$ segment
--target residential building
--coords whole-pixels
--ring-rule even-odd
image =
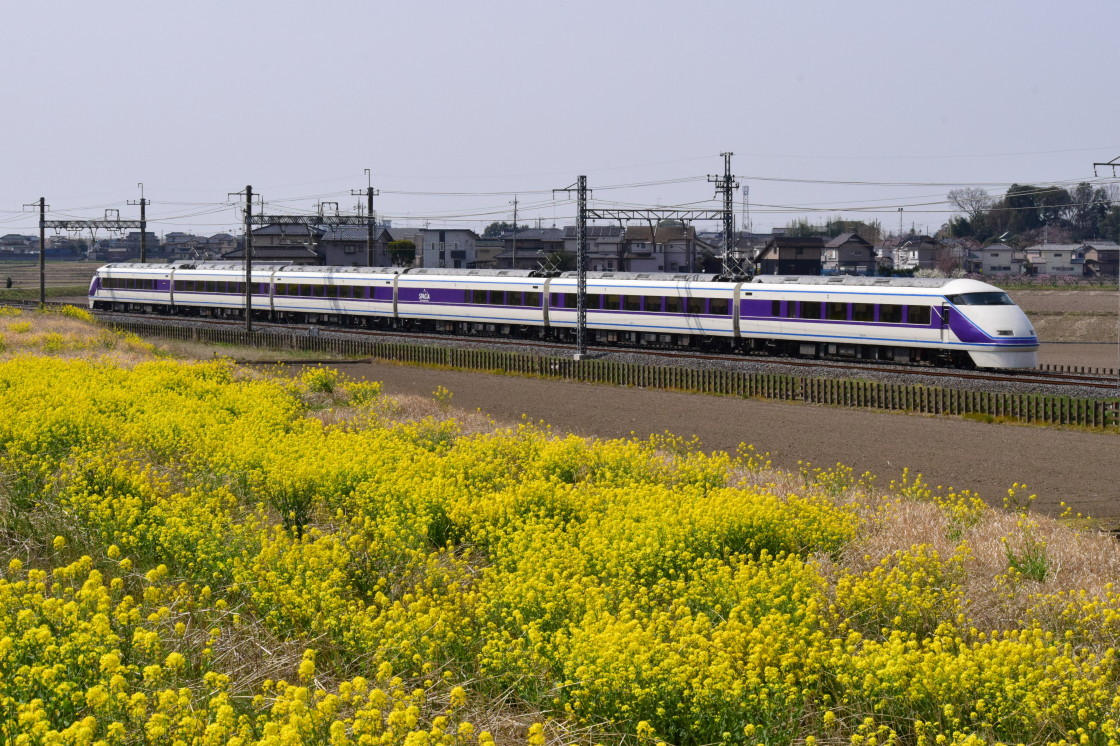
[[[1032,272],[1036,274],[1079,276],[1083,275],[1085,271],[1085,251],[1082,244],[1040,244],[1028,247],[1025,251]]]
[[[775,236],[771,237],[756,258],[757,272],[761,275],[820,275],[822,270],[822,255],[825,241],[820,237]]]
[[[627,226],[624,235],[626,271],[641,272],[692,273],[705,271],[704,262],[719,253],[718,248],[698,236],[695,227],[676,224],[654,226]]]
[[[1085,274],[1090,276],[1103,277],[1120,277],[1120,245],[1110,241],[1094,240],[1087,242],[1083,245]]]
[[[912,270],[935,269],[941,248],[938,242],[928,235],[910,235],[901,240],[894,249],[894,270]]]
[[[8,234],[0,237],[0,253],[22,254],[31,253],[37,253],[39,248],[39,240],[37,236],[29,236],[17,234]]]
[[[1018,275],[1024,272],[1026,261],[1025,253],[1021,249],[1003,244],[993,244],[976,250],[980,258],[979,272],[984,275],[994,275],[1005,274]]]
[[[319,251],[326,266],[367,266],[382,267],[391,266],[393,262],[387,245],[395,239],[384,226],[375,225],[374,232],[372,265],[368,260],[368,226],[334,226],[327,228],[318,243]]]
[[[324,261],[317,245],[326,231],[321,228],[305,225],[275,224],[275,223],[252,230],[253,248],[253,260],[261,262],[284,262],[307,265],[321,265]],[[223,260],[244,261],[244,246],[240,244],[220,255]],[[202,244],[205,250],[205,239]]]
[[[121,239],[121,245],[125,250],[126,256],[133,257],[139,257],[141,245],[141,231],[131,231]],[[150,231],[144,231],[144,237],[145,251],[147,255],[162,253],[162,246],[156,234]]]
[[[565,250],[564,231],[558,228],[530,228],[507,231],[500,236],[502,243],[502,251],[496,256],[497,268],[538,269],[545,263],[549,255],[561,252]]]
[[[625,271],[629,269],[624,247],[624,232],[621,226],[615,225],[601,226],[587,226],[585,238],[587,249],[588,271]],[[564,251],[574,255],[577,251],[576,234],[576,226],[567,226],[563,228]]]
[[[471,268],[486,268],[490,269],[497,268],[498,264],[497,258],[503,249],[503,244],[500,238],[484,238],[480,237],[475,244],[475,260],[473,264],[467,266]]]
[[[239,239],[228,233],[217,233],[207,238],[205,242],[205,246],[208,252],[214,256],[219,256],[236,248],[239,243]]]
[[[194,235],[176,231],[165,234],[163,242],[165,252],[172,257],[190,258],[205,253],[206,249],[206,237]]]
[[[825,243],[822,258],[822,270],[825,274],[874,275],[877,270],[877,255],[871,243],[857,233],[844,233]]]
[[[476,260],[475,247],[479,237],[473,230],[457,228],[413,228],[398,227],[390,229],[393,240],[411,241],[416,247],[416,266],[440,268],[466,268],[473,265]]]

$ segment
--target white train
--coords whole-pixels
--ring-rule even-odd
[[[748,282],[722,282],[716,275],[588,272],[587,321],[590,342],[602,344],[770,351],[805,357],[839,357],[988,368],[1035,368],[1038,340],[1028,318],[1001,289],[976,280],[797,276],[759,276]],[[523,270],[459,270],[411,268],[324,267],[260,263],[252,269],[253,316],[279,321],[408,329],[469,335],[495,335],[574,339],[576,323],[576,273],[547,277]],[[245,304],[244,269],[241,264],[220,262],[108,265],[98,268],[89,288],[90,308],[131,312],[243,317]]]

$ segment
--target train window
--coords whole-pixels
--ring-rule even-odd
[[[277,283],[274,287],[274,295],[278,296],[282,296],[286,295],[286,285],[281,283]]]
[[[541,293],[537,292],[527,292],[524,294],[525,300],[524,305],[531,307],[541,307]]]
[[[564,307],[570,309],[577,309],[577,304],[578,299],[576,293],[564,293]]]
[[[627,311],[641,311],[641,297],[633,295],[625,295],[623,298],[623,309]]]
[[[702,298],[688,298],[687,303],[687,313],[695,315],[701,315],[705,313],[706,309],[706,299]]]
[[[522,291],[507,291],[507,297],[508,305],[513,306],[522,306],[524,303]]]
[[[847,320],[847,303],[839,303],[831,302],[826,304],[826,311],[828,320]]]
[[[777,300],[772,300],[771,317],[781,317],[781,301]]]
[[[907,323],[928,326],[931,321],[931,306],[918,306],[912,305],[907,307]]]
[[[338,290],[337,286],[332,285],[328,285],[325,289],[326,293],[326,297],[331,298],[338,298]]]
[[[727,316],[729,313],[729,300],[725,298],[710,299],[710,304],[709,313],[712,315],[716,315]]]
[[[476,304],[486,304],[487,300],[487,292],[484,290],[473,290],[471,296],[471,303]]]
[[[216,292],[217,286],[217,281],[206,281],[206,292],[211,293]]]
[[[321,298],[325,296],[325,289],[323,285],[312,285],[313,291],[313,296],[317,298]]]
[[[786,318],[798,318],[798,307],[797,309],[798,302],[792,301],[786,301],[786,310],[785,314],[784,314]]]
[[[603,296],[600,294],[588,294],[586,301],[586,308],[590,310],[597,310],[601,308]]]
[[[874,321],[874,305],[867,303],[854,303],[852,313],[852,320],[862,322],[870,322]]]
[[[658,313],[662,311],[662,298],[657,296],[646,296],[644,299],[644,310],[648,313]]]
[[[879,321],[882,323],[902,323],[902,313],[903,307],[899,305],[887,304],[879,305]]]
[[[805,319],[821,319],[822,303],[818,301],[800,301],[800,318]]]
[[[353,298],[354,294],[354,287],[349,285],[340,286],[340,297],[344,298],[349,299]]]
[[[1006,293],[1002,292],[978,292],[947,296],[948,301],[956,305],[1013,305],[1013,302]]]
[[[621,296],[616,294],[604,295],[604,309],[613,311],[621,309]]]
[[[680,297],[672,296],[665,297],[665,311],[668,313],[681,313],[683,308],[682,304],[682,300]]]

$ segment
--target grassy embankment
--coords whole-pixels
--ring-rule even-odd
[[[1019,506],[991,510],[969,493],[939,493],[910,476],[882,488],[842,467],[779,472],[754,450],[706,456],[675,437],[595,442],[527,423],[512,430],[455,410],[442,386],[431,399],[385,397],[376,384],[349,382],[330,369],[312,368],[293,380],[216,361],[176,362],[142,340],[100,329],[79,310],[0,316],[0,670],[0,732],[8,742],[107,742],[374,743],[757,743],[1116,743],[1120,721],[1116,648],[1120,638],[1119,549],[1112,538],[1033,514]]]

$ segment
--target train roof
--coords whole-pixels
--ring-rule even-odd
[[[597,272],[586,272],[587,279],[606,280],[620,280],[629,281],[642,280],[665,281],[713,282],[719,279],[719,275],[713,274],[687,273],[650,273],[597,271]],[[578,278],[578,273],[573,271],[559,273],[560,278],[574,279]]]
[[[827,276],[771,275],[760,275],[753,278],[751,282],[778,285],[796,284],[801,285],[834,285],[868,287],[940,288],[957,280],[953,278],[928,278],[849,276],[845,275]]]

